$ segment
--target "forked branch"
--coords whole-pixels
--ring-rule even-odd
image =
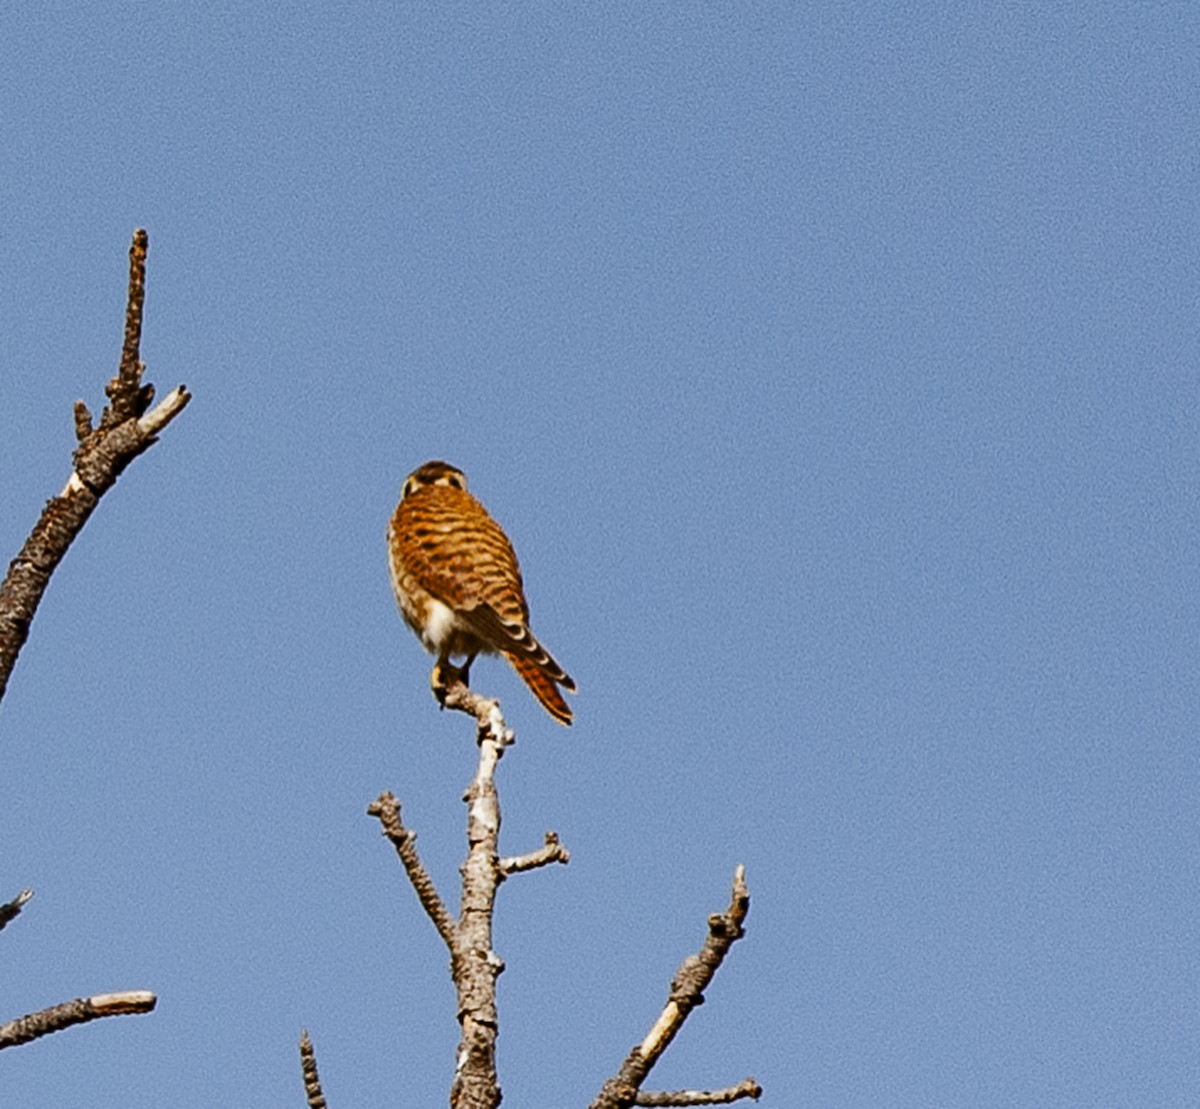
[[[746,1097],[758,1098],[762,1091],[751,1077],[726,1090],[708,1092],[690,1091],[643,1093],[640,1086],[694,1008],[704,1002],[703,992],[733,945],[744,934],[742,926],[749,908],[749,894],[744,879],[744,867],[738,865],[734,876],[731,901],[727,911],[709,916],[708,934],[700,951],[684,960],[672,981],[667,1003],[641,1044],[633,1048],[617,1075],[607,1081],[589,1109],[628,1109],[635,1105],[693,1105],[718,1104]]]
[[[462,908],[457,922],[450,914],[415,851],[415,836],[401,821],[399,803],[389,791],[382,794],[367,811],[380,820],[385,835],[391,840],[427,914],[450,949],[452,974],[457,992],[461,1034],[450,1098],[453,1109],[495,1109],[501,1101],[496,1065],[497,1012],[495,983],[505,965],[492,948],[492,927],[496,890],[508,875],[569,859],[569,854],[551,831],[542,848],[528,854],[500,860],[497,848],[501,819],[494,774],[498,763],[515,738],[503,719],[498,702],[473,692],[459,679],[452,679],[439,694],[444,706],[474,716],[479,754],[476,772],[463,798],[468,805],[468,854],[462,866]]]
[[[74,417],[78,445],[73,456],[74,468],[62,492],[48,501],[41,516],[16,558],[12,561],[0,590],[0,696],[2,700],[18,655],[27,638],[32,621],[53,572],[103,496],[127,465],[156,441],[158,435],[192,398],[181,384],[152,409],[154,386],[141,383],[145,367],[139,360],[145,288],[145,261],[149,242],[145,230],[135,231],[130,253],[130,268],[124,340],[118,372],[105,389],[108,400],[98,426],[93,426],[92,416],[83,401],[76,402]]]
[[[156,996],[148,991],[123,991],[80,998],[39,1011],[0,1025],[0,1049],[19,1045],[75,1025],[103,1017],[148,1012],[155,1008]],[[0,930],[17,917],[33,895],[33,891],[26,889],[12,900],[0,906]]]
[[[496,981],[505,965],[492,949],[492,924],[496,892],[502,880],[514,874],[570,859],[554,832],[548,832],[542,848],[525,854],[499,858],[497,848],[501,819],[494,771],[506,748],[516,741],[500,714],[499,703],[472,692],[460,679],[452,679],[438,694],[443,706],[470,714],[477,720],[478,769],[464,797],[468,807],[468,854],[461,871],[463,880],[461,914],[454,922],[415,852],[414,835],[400,821],[400,805],[390,793],[384,793],[369,809],[395,847],[424,907],[451,951],[452,973],[458,994],[458,1015],[462,1031],[450,1100],[452,1109],[497,1109],[501,1100],[495,1053],[497,1032]],[[589,1109],[630,1109],[634,1106],[701,1106],[727,1104],[746,1098],[758,1099],[763,1090],[751,1076],[723,1090],[642,1091],[642,1083],[695,1007],[704,1002],[704,991],[732,946],[742,935],[750,900],[741,865],[735,871],[730,906],[708,918],[708,933],[699,952],[686,958],[673,979],[667,1002],[642,1043],[633,1048],[617,1075],[607,1081]]]

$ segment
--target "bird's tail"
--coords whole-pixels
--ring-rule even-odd
[[[505,653],[514,668],[549,714],[564,725],[571,725],[573,715],[559,688],[559,682],[574,690],[574,683],[552,660],[548,659],[555,669],[554,674],[548,672],[545,666],[529,656],[515,652]]]

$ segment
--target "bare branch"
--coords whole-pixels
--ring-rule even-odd
[[[498,700],[485,698],[471,690],[464,682],[459,669],[446,665],[440,665],[434,669],[435,693],[442,707],[463,712],[477,719],[477,742],[481,744],[488,740],[498,745],[501,751],[515,742],[514,733],[505,725]]]
[[[744,867],[739,865],[735,871],[730,905],[726,912],[709,916],[708,934],[700,951],[684,960],[672,981],[669,998],[657,1020],[641,1044],[633,1048],[615,1077],[607,1081],[589,1109],[627,1109],[637,1103],[641,1084],[694,1008],[704,1002],[703,993],[734,942],[744,934],[742,925],[749,909],[749,895],[744,879]]]
[[[307,1029],[303,1029],[299,1045],[303,1076],[309,1109],[327,1109],[327,1102],[323,1094],[318,1073],[314,1047]]]
[[[700,1091],[692,1090],[653,1092],[638,1092],[633,1105],[655,1107],[696,1106],[727,1104],[746,1098],[758,1099],[762,1093],[762,1089],[752,1077],[748,1077],[736,1086],[714,1091]]]
[[[130,272],[124,341],[118,374],[105,387],[109,401],[97,427],[82,400],[74,406],[74,426],[79,444],[74,454],[74,469],[61,494],[50,499],[0,587],[0,700],[5,693],[11,673],[50,578],[99,501],[131,461],[155,443],[158,434],[192,399],[183,385],[175,389],[153,410],[147,411],[154,398],[154,386],[142,383],[143,364],[138,361],[144,301],[145,262],[149,238],[144,230],[136,230],[130,252]]]
[[[703,991],[707,986],[734,942],[744,934],[742,924],[749,909],[749,895],[744,880],[744,867],[737,866],[734,877],[731,904],[724,914],[713,914],[709,919],[709,933],[700,952],[685,959],[672,982],[670,998],[658,1020],[641,1045],[641,1056],[648,1061],[648,1070],[669,1044],[693,1008],[703,1003]]]
[[[453,954],[457,925],[441,898],[431,877],[421,862],[415,847],[416,835],[402,824],[399,802],[390,791],[386,791],[368,807],[367,814],[379,818],[385,836],[392,842],[421,903],[444,941]]]
[[[468,806],[468,856],[463,866],[462,904],[453,962],[461,1035],[450,1099],[454,1109],[496,1109],[502,1100],[496,1067],[496,1040],[498,1029],[495,983],[505,964],[492,949],[492,925],[495,897],[501,878],[497,848],[501,817],[494,777],[497,764],[513,738],[500,715],[498,704],[468,692],[478,710],[480,754],[476,774],[464,796]]]
[[[187,404],[191,398],[185,387],[181,385],[173,389],[157,405],[138,420],[138,429],[144,435],[153,439]]]
[[[117,377],[105,390],[111,401],[114,423],[122,421],[132,415],[140,415],[148,405],[149,399],[139,405],[134,399],[144,368],[139,361],[145,290],[145,264],[148,251],[148,236],[144,229],[136,229],[130,252],[130,270],[125,329],[122,354]]]
[[[560,842],[556,832],[548,831],[545,836],[545,843],[542,848],[519,856],[511,856],[500,860],[499,865],[501,876],[505,878],[512,874],[548,865],[555,862],[566,864],[570,861],[570,853]]]
[[[496,1067],[497,1008],[496,982],[505,965],[492,948],[492,926],[496,891],[507,874],[570,859],[554,832],[547,833],[543,849],[500,861],[497,849],[501,817],[494,771],[508,746],[515,742],[514,734],[505,724],[498,702],[470,691],[456,667],[435,667],[435,692],[444,706],[467,713],[476,719],[479,756],[475,775],[463,798],[468,807],[468,855],[462,867],[462,903],[458,922],[451,919],[415,853],[412,834],[402,824],[399,804],[390,792],[383,793],[367,811],[380,819],[385,834],[394,843],[425,909],[451,950],[451,970],[457,993],[461,1036],[450,1095],[453,1109],[495,1109],[502,1102]]]
[[[32,898],[34,891],[30,889],[24,889],[13,900],[0,906],[0,931],[20,914],[25,904]]]
[[[0,1049],[19,1045],[74,1025],[109,1016],[152,1012],[156,1004],[156,996],[150,991],[126,991],[76,999],[17,1019],[0,1026]]]

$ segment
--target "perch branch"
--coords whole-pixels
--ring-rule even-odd
[[[24,889],[14,899],[0,906],[0,931],[20,914],[24,906],[32,897],[34,891],[30,889]]]
[[[156,996],[150,991],[125,991],[77,999],[16,1019],[0,1026],[0,1049],[19,1045],[74,1025],[104,1017],[151,1012],[156,1004]]]
[[[557,833],[548,830],[543,847],[523,855],[506,857],[500,860],[499,865],[502,877],[506,878],[511,874],[533,869],[556,862],[567,864],[570,859],[570,852],[561,845]]]
[[[413,834],[401,823],[399,802],[387,791],[368,807],[369,814],[378,817],[399,855],[428,915],[451,950],[451,970],[457,994],[457,1012],[461,1033],[450,1097],[451,1109],[497,1109],[502,1099],[496,1068],[497,1009],[496,982],[505,965],[492,948],[492,928],[496,891],[507,874],[568,860],[569,855],[554,832],[547,833],[544,847],[536,851],[500,860],[497,847],[502,819],[494,777],[498,763],[515,738],[500,712],[499,702],[472,692],[453,668],[445,667],[451,678],[434,686],[442,705],[475,717],[479,756],[475,774],[466,792],[468,853],[462,867],[462,898],[459,918],[455,922],[436,893],[433,882],[416,855]]]
[[[700,951],[686,958],[673,978],[667,1003],[642,1043],[632,1049],[615,1077],[607,1081],[589,1109],[628,1109],[638,1103],[641,1084],[695,1007],[704,1002],[703,992],[734,943],[744,935],[742,925],[749,909],[749,894],[744,879],[744,867],[739,865],[735,871],[730,905],[725,912],[711,915],[708,921],[708,934]]]
[[[393,844],[422,905],[448,948],[454,953],[456,923],[442,900],[431,877],[420,860],[415,847],[416,835],[402,823],[399,802],[390,791],[386,791],[368,807],[367,813],[380,819],[383,833]]]
[[[306,1028],[302,1033],[299,1046],[304,1081],[309,1109],[327,1109],[327,1102],[323,1094],[318,1073],[314,1047]]]
[[[490,741],[498,746],[501,755],[504,748],[515,743],[514,733],[505,725],[498,700],[486,698],[470,689],[464,682],[459,671],[451,666],[440,666],[434,670],[439,680],[449,679],[444,685],[440,685],[435,691],[441,707],[463,712],[476,718],[477,724],[477,743],[482,744],[486,741]]]
[[[478,725],[479,758],[476,773],[464,796],[468,809],[468,854],[462,868],[462,900],[453,960],[461,1035],[450,1099],[452,1109],[496,1109],[502,1100],[496,1067],[496,1040],[498,1029],[495,982],[505,965],[492,948],[492,923],[496,891],[502,878],[497,848],[501,816],[494,774],[506,747],[514,741],[513,733],[506,727],[497,702],[482,698],[463,687],[466,699],[453,687],[449,693],[474,707],[461,709],[475,715]]]
[[[4,696],[11,673],[53,572],[103,496],[130,462],[156,442],[157,436],[192,399],[183,385],[173,390],[153,409],[154,387],[141,381],[145,366],[138,360],[144,304],[147,233],[135,230],[130,253],[130,268],[124,339],[118,372],[105,389],[109,401],[96,427],[84,402],[76,402],[74,413],[75,432],[78,444],[73,456],[74,468],[62,492],[48,501],[41,516],[16,558],[12,561],[0,590],[0,700]]]

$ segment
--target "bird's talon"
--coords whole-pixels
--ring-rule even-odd
[[[448,691],[443,672],[443,668],[441,663],[437,663],[433,668],[431,674],[430,684],[432,692],[440,707],[444,709],[445,698]]]
[[[469,669],[469,664],[459,668],[447,660],[436,663],[431,674],[431,689],[440,706],[444,709],[445,705],[445,700],[451,688],[458,684],[467,685]]]

